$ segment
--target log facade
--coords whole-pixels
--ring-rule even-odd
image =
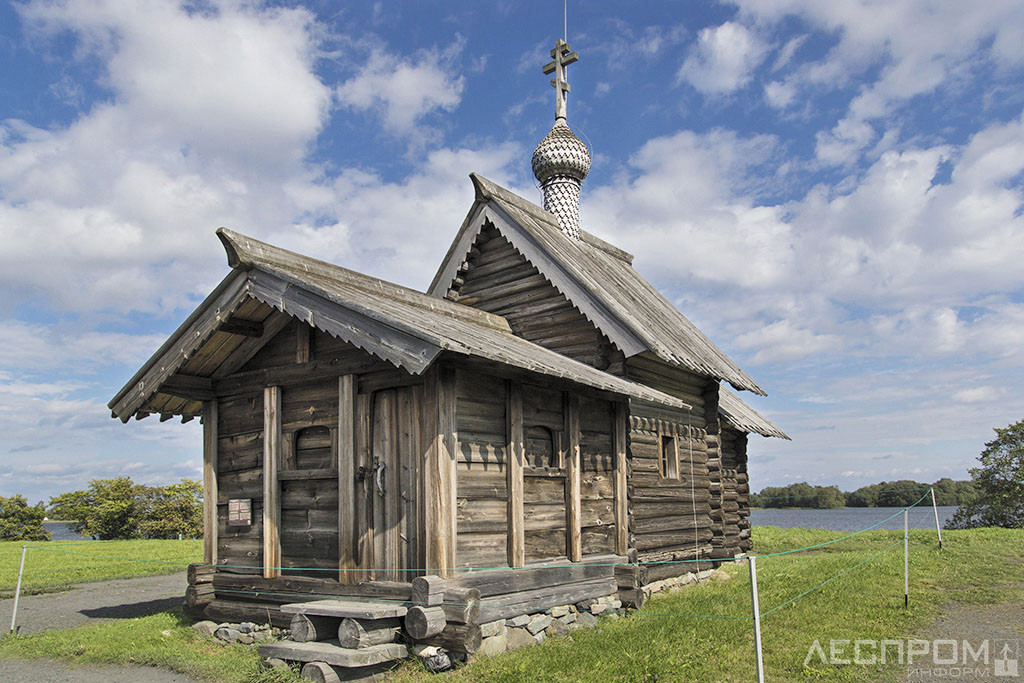
[[[714,561],[749,550],[747,434],[771,426],[721,385],[759,388],[633,271],[629,255],[585,233],[577,239],[562,234],[546,212],[474,175],[478,197],[428,293],[420,293],[274,247],[228,231],[219,231],[232,273],[110,403],[121,420],[153,414],[203,420],[205,570],[190,572],[189,607],[215,619],[291,621],[280,605],[343,596],[417,606],[410,621],[420,640],[470,648],[479,643],[479,624],[611,594],[638,606],[644,584],[707,567]],[[348,624],[353,643],[374,640],[363,624]],[[298,630],[318,640],[316,619],[300,616]]]

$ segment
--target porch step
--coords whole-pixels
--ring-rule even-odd
[[[355,668],[384,663],[407,657],[408,651],[405,645],[397,643],[386,643],[358,649],[341,648],[337,640],[317,642],[305,642],[283,641],[258,645],[259,656],[301,662],[322,662],[335,666],[347,668]]]
[[[317,600],[308,602],[285,604],[280,607],[281,612],[288,614],[306,614],[310,615],[369,620],[403,617],[407,614],[407,607],[401,604],[365,601],[327,600]]]

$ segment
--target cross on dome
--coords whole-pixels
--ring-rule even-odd
[[[578,61],[578,53],[572,51],[567,42],[562,39],[558,39],[554,48],[550,53],[553,60],[543,67],[543,73],[550,75],[555,72],[555,77],[549,80],[551,84],[556,90],[556,121],[560,120],[565,121],[566,115],[567,94],[572,91],[567,79],[566,67]]]

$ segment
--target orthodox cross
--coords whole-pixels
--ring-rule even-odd
[[[572,52],[566,40],[558,39],[554,48],[550,53],[553,60],[543,67],[543,73],[550,75],[555,72],[555,77],[550,80],[551,85],[556,89],[556,120],[566,121],[566,109],[567,95],[571,90],[566,74],[566,67],[578,61],[578,53]]]

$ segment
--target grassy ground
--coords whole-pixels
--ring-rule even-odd
[[[28,545],[22,589],[23,594],[51,592],[66,589],[69,584],[182,572],[188,563],[201,562],[203,553],[202,540],[133,540],[128,541],[52,542],[0,542],[0,597],[10,597],[15,589],[22,546]]]
[[[873,531],[809,552],[759,559],[758,568],[766,672],[769,680],[818,680],[841,681],[894,680],[900,669],[889,667],[803,665],[812,641],[818,639],[827,651],[829,639],[875,639],[908,637],[920,631],[947,601],[987,604],[1024,599],[1024,531],[988,529],[944,533],[945,549],[937,550],[934,532],[911,531],[911,609],[903,610],[901,531]],[[568,638],[552,640],[541,646],[476,661],[445,677],[451,681],[728,681],[753,679],[754,663],[747,564],[726,564],[730,579],[653,598],[639,613],[614,621],[603,618],[597,629],[576,631]],[[0,639],[0,657],[57,657],[74,661],[155,664],[216,681],[261,682],[295,680],[286,674],[260,672],[256,655],[242,646],[220,647],[196,637],[175,612],[58,632]],[[755,547],[759,556],[838,538],[836,531],[756,528]],[[437,679],[412,663],[405,664],[394,680],[409,683]],[[776,608],[827,579],[850,569],[818,590],[781,608]],[[859,568],[849,569],[878,554]]]

